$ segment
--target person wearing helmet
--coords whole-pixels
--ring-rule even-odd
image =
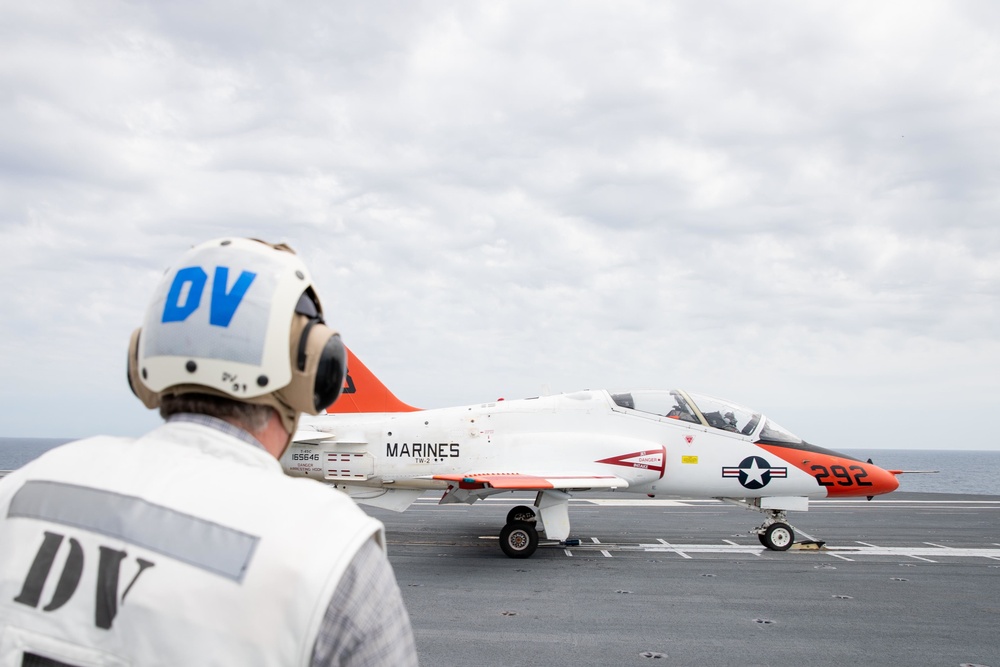
[[[338,399],[346,373],[346,354],[338,334],[325,324],[319,300],[305,264],[286,246],[234,238],[215,240],[196,246],[165,274],[129,347],[128,378],[133,391],[148,408],[158,408],[166,423],[138,439],[97,436],[56,448],[1,480],[0,491],[0,664],[52,666],[229,664],[250,665],[417,665],[411,625],[384,549],[383,524],[365,515],[346,495],[315,481],[284,476],[278,460],[292,439],[301,412],[317,414]]]

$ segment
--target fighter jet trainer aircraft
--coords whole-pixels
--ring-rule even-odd
[[[536,491],[535,505],[513,507],[500,534],[500,546],[509,557],[526,558],[537,550],[540,530],[548,540],[570,543],[569,499],[575,491],[607,490],[640,495],[721,499],[763,512],[765,521],[754,531],[767,549],[782,551],[791,547],[796,538],[785,512],[808,509],[809,499],[850,496],[873,497],[897,489],[897,472],[807,443],[762,414],[731,402],[680,390],[587,391],[450,408],[420,410],[400,401],[348,350],[348,373],[343,394],[327,413],[304,421],[281,461],[288,474],[315,478],[338,486],[359,502],[402,512],[421,495],[437,488],[443,493],[439,503],[472,503],[492,495],[512,491]]]

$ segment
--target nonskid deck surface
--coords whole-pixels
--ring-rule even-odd
[[[797,530],[825,543],[821,550],[765,551],[749,530],[760,523],[760,514],[716,501],[634,498],[610,493],[578,495],[571,503],[572,534],[581,544],[570,548],[544,541],[531,559],[509,560],[498,548],[497,535],[511,506],[531,503],[532,496],[498,496],[473,506],[437,505],[434,497],[423,498],[403,514],[367,509],[386,524],[390,557],[411,615],[423,664],[461,664],[472,654],[480,665],[775,665],[800,664],[841,666],[845,663],[1000,666],[1000,528],[1000,497],[902,493],[874,501],[836,500],[813,502],[808,512],[788,515]]]

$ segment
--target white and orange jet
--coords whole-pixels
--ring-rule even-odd
[[[796,538],[785,511],[808,509],[809,499],[851,496],[871,497],[896,490],[899,471],[888,471],[867,462],[809,444],[758,412],[730,402],[680,390],[646,390],[626,392],[595,390],[450,408],[419,410],[400,401],[348,350],[348,375],[343,394],[325,415],[305,420],[281,461],[288,474],[315,478],[338,486],[360,502],[402,512],[422,494],[436,488],[444,492],[439,503],[472,503],[492,495],[512,491],[536,491],[534,506],[513,507],[500,534],[500,546],[509,557],[526,558],[537,549],[540,529],[547,539],[565,543],[570,535],[569,500],[574,491],[605,490],[642,495],[721,499],[764,512],[765,520],[755,531],[765,548],[787,550]]]

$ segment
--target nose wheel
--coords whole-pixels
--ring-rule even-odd
[[[769,525],[758,533],[759,540],[764,547],[770,550],[777,551],[785,551],[789,549],[794,542],[794,532],[791,526],[782,522],[774,522]]]
[[[761,544],[770,551],[786,551],[793,545],[795,538],[795,532],[788,522],[784,510],[764,510],[768,516],[763,524],[752,532],[756,533]]]

